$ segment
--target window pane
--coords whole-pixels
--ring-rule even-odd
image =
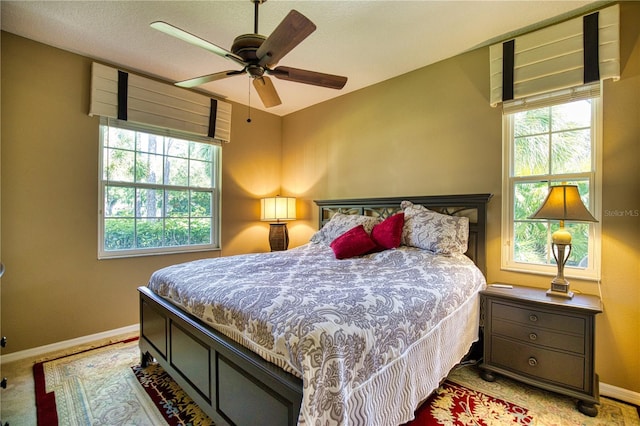
[[[206,162],[194,160],[190,160],[190,171],[189,186],[194,187],[204,187],[208,188],[212,186],[211,166],[211,162]]]
[[[208,219],[192,219],[190,226],[190,232],[191,244],[209,244],[211,241],[211,221]]]
[[[566,266],[569,266],[585,268],[589,265],[588,253],[589,231],[589,225],[586,223],[571,223],[565,222],[565,229],[569,231],[572,237],[571,252],[569,258],[566,263]]]
[[[105,186],[105,194],[104,217],[134,217],[134,206],[135,192],[134,188],[128,188],[112,186]]]
[[[527,219],[536,212],[544,200],[548,192],[548,183],[544,182],[525,182],[523,183],[516,183],[514,189],[514,220],[523,220]]]
[[[137,144],[136,149],[138,152],[142,152],[156,154],[163,154],[164,150],[164,138],[161,136],[139,132],[137,134]]]
[[[134,172],[135,153],[132,151],[126,151],[118,149],[105,149],[103,159],[103,179],[110,181],[129,182],[133,182]]]
[[[125,250],[134,248],[135,221],[132,217],[127,219],[105,219],[104,224],[104,250]]]
[[[210,192],[196,191],[191,191],[191,213],[190,211],[192,217],[211,217],[212,195]]]
[[[167,208],[166,215],[169,217],[189,217],[189,191],[167,191]]]
[[[184,140],[177,139],[171,138],[167,138],[166,145],[167,150],[165,155],[176,157],[185,158],[189,158],[189,142]]]
[[[514,176],[526,176],[547,174],[549,170],[549,141],[547,135],[543,136],[536,136],[517,138],[515,139],[514,156]]]
[[[190,145],[190,159],[196,159],[206,161],[211,161],[213,153],[213,146],[208,144],[191,142]]]
[[[168,185],[179,186],[188,186],[188,167],[189,163],[188,159],[183,159],[172,157],[167,157],[165,165],[166,169],[165,172],[167,181],[164,183]]]
[[[104,146],[129,150],[135,150],[135,131],[128,130],[105,126],[107,130],[108,130],[106,134],[107,138],[104,142]]]
[[[541,264],[547,263],[548,255],[548,228],[546,222],[516,222],[514,225],[514,260],[518,262],[534,263]]]
[[[163,175],[163,156],[145,153],[138,153],[136,157],[136,182],[153,183],[162,183]]]
[[[141,218],[161,218],[163,215],[163,211],[162,207],[163,203],[163,197],[164,191],[162,190],[149,189],[145,188],[141,188],[137,190],[136,207],[136,217]]]
[[[592,167],[591,160],[591,150],[590,129],[562,132],[553,135],[552,144],[552,157],[551,161],[552,167],[551,174],[590,172]]]
[[[538,134],[548,133],[550,129],[550,109],[546,107],[543,108],[521,112],[514,114],[514,136],[517,137]]]
[[[590,205],[590,187],[589,180],[585,179],[586,180],[576,180],[568,183],[573,184],[578,186],[578,191],[580,195],[581,199],[588,209]]]
[[[574,102],[553,106],[552,109],[552,115],[553,131],[583,128],[590,128],[591,124],[591,100],[583,100],[581,101]]]
[[[138,219],[136,223],[137,228],[136,231],[136,244],[138,248],[146,248],[161,247],[163,242],[162,238],[163,234],[163,221],[158,219]]]
[[[165,226],[165,245],[170,246],[178,246],[185,245],[189,244],[189,219],[178,219],[172,218],[170,219],[166,219]]]

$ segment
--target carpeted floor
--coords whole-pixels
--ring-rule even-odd
[[[597,417],[593,418],[581,414],[576,408],[576,403],[574,399],[526,385],[501,376],[494,382],[487,382],[480,377],[477,367],[466,368],[456,369],[449,375],[448,379],[456,383],[461,383],[468,387],[486,394],[527,407],[534,420],[535,426],[640,426],[640,417],[637,407],[607,398],[601,397]]]
[[[36,359],[27,358],[10,363],[1,363],[1,376],[7,378],[7,388],[0,391],[0,418],[3,423],[7,422],[12,426],[37,426],[35,396],[35,388],[33,372],[34,362],[57,358],[116,342],[138,337],[138,333],[129,333],[110,338],[102,339],[85,344],[53,352],[40,356]]]
[[[150,381],[153,388],[158,388],[159,381],[152,374],[162,374],[161,368],[154,373],[137,368],[139,357],[137,342],[122,345],[104,348],[65,358],[50,364],[43,372],[44,377],[66,391],[57,391],[56,402],[61,424],[111,424],[115,425],[132,424],[152,425],[175,424],[167,418],[179,411],[189,411],[195,413],[191,418],[194,425],[208,423],[206,416],[200,414],[181,397],[154,402],[140,385]],[[473,424],[473,416],[501,416],[507,405],[502,402],[507,401],[516,408],[510,407],[512,420],[508,423],[498,419],[484,424],[532,424],[540,426],[567,425],[619,425],[640,426],[637,408],[602,397],[597,418],[589,418],[578,412],[572,399],[526,386],[502,377],[492,384],[480,379],[474,366],[455,369],[448,378],[449,383],[420,408],[424,412],[430,406],[428,415],[420,415],[421,423],[415,422],[412,426],[439,424]],[[25,361],[3,366],[3,375],[11,378],[8,389],[2,391],[2,409],[0,418],[14,426],[36,426],[33,378],[31,371],[34,363]],[[452,404],[460,404],[455,398],[467,398],[462,404],[468,412],[461,413],[459,419],[454,423],[450,416]],[[468,389],[478,391],[476,408],[468,404]],[[47,356],[49,360],[65,355],[60,353]],[[86,416],[88,406],[92,416],[98,416],[92,420]],[[160,410],[154,410],[154,404],[160,405]],[[78,365],[77,359],[83,360]],[[176,385],[168,384],[175,389]],[[160,389],[158,394],[165,392]]]

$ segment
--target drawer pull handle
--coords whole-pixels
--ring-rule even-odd
[[[529,320],[532,322],[536,322],[538,321],[538,317],[536,315],[532,314],[529,315]]]
[[[538,362],[537,361],[534,357],[530,357],[528,360],[528,364],[533,367],[535,367],[536,366]]]
[[[534,341],[537,340],[537,336],[538,337],[536,333],[530,333],[529,336],[530,340]]]

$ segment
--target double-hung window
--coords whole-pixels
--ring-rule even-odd
[[[551,234],[560,227],[558,221],[534,220],[529,218],[543,202],[551,186],[565,183],[577,185],[583,202],[596,218],[600,217],[601,159],[601,117],[599,92],[600,84],[596,84],[529,98],[504,104],[503,127],[503,232],[502,269],[553,275],[557,272],[551,244]],[[597,280],[600,274],[600,223],[582,223],[566,221],[565,226],[572,236],[572,251],[565,267],[565,274],[570,277]]]
[[[210,250],[219,248],[220,146],[191,134],[110,119],[102,119],[100,127],[99,194],[99,258],[123,257],[177,252]]]

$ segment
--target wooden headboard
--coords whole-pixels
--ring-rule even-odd
[[[469,194],[465,195],[422,196],[334,200],[314,200],[319,208],[319,227],[323,226],[336,213],[362,215],[384,218],[401,211],[400,203],[405,200],[424,206],[431,210],[454,216],[463,216],[469,218],[469,245],[466,254],[479,268],[486,275],[486,225],[487,205],[493,194]]]

